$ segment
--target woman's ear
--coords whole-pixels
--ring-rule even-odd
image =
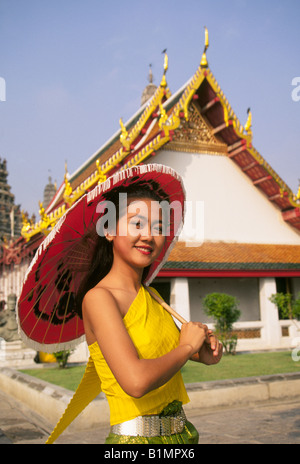
[[[105,237],[108,242],[112,242],[114,237],[111,233],[107,232],[105,233]]]

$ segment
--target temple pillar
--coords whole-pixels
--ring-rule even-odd
[[[259,278],[259,288],[260,308],[261,320],[264,324],[261,334],[262,339],[266,348],[279,348],[281,345],[281,327],[279,321],[278,308],[270,301],[270,297],[277,292],[276,286],[276,282],[275,278]]]
[[[188,278],[174,278],[171,282],[171,289],[170,304],[173,309],[177,312],[185,319],[190,322],[190,310],[189,289],[189,285]]]

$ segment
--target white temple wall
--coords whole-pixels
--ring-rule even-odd
[[[223,155],[203,154],[197,154],[164,150],[160,150],[156,156],[154,162],[170,166],[178,172],[183,178],[187,196],[187,201],[204,201],[204,241],[219,241],[245,243],[270,244],[300,244],[300,233],[284,221],[280,210],[274,205],[267,198],[251,181],[232,160]],[[185,240],[185,235],[181,234],[180,240]]]

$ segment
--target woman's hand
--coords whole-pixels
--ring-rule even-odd
[[[181,329],[181,333],[180,344],[186,344],[192,346],[192,355],[190,358],[191,360],[202,363],[207,365],[211,365],[219,363],[222,357],[223,351],[223,347],[222,345],[212,331],[206,325],[199,322],[191,322],[182,325]]]
[[[201,348],[206,340],[208,340],[207,332],[208,328],[205,325],[198,322],[190,322],[182,324],[180,335],[180,340],[179,345],[189,345],[192,351],[192,355],[198,353]]]
[[[218,338],[214,335],[212,331],[208,329],[206,339],[202,346],[197,354],[197,361],[207,365],[211,365],[219,363],[222,357],[223,351],[223,345],[219,342]]]

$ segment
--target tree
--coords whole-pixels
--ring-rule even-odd
[[[291,319],[291,320],[300,318],[300,293],[295,300],[292,294],[288,293],[277,293],[270,296],[270,301],[277,306],[279,313],[279,318],[282,319]]]
[[[206,314],[214,319],[216,332],[220,340],[224,347],[225,354],[235,354],[237,342],[237,335],[232,333],[233,325],[239,318],[241,314],[240,310],[238,308],[238,302],[235,297],[221,293],[211,293],[206,296],[203,301],[204,310]]]

